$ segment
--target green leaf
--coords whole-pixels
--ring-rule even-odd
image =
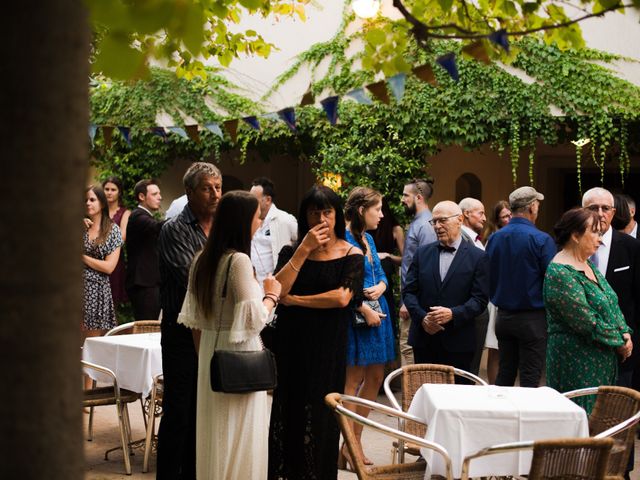
[[[184,30],[183,40],[187,49],[189,49],[194,55],[198,55],[201,51],[204,40],[204,29],[205,19],[203,11],[200,4],[192,2],[185,13]]]
[[[453,3],[453,0],[438,0],[438,2],[442,11],[446,13],[450,11]]]
[[[131,46],[127,37],[107,34],[99,44],[99,50],[93,68],[94,71],[102,73],[116,79],[121,79],[138,78],[144,76],[147,72],[144,54]]]
[[[238,0],[241,5],[251,11],[256,10],[261,7],[262,1],[260,0]]]
[[[381,45],[386,42],[386,35],[384,31],[380,29],[374,28],[376,29],[371,29],[367,31],[365,35],[366,41],[372,45],[376,46]]]

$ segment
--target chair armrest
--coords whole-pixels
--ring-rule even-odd
[[[521,442],[516,442],[500,444],[485,448],[473,454],[466,456],[463,462],[462,469],[461,480],[469,480],[469,472],[471,460],[481,457],[495,454],[506,453],[529,449],[532,449],[534,445],[534,441],[523,441]]]
[[[487,386],[489,384],[488,383],[478,376],[473,374],[470,372],[461,369],[455,368],[454,369],[454,374],[461,377],[468,379],[479,385]]]
[[[570,399],[573,398],[589,395],[596,395],[598,392],[598,387],[587,387],[589,388],[585,388],[574,390],[567,392],[563,393],[564,396]]]
[[[401,411],[402,409],[398,403],[396,398],[392,391],[390,386],[390,382],[395,378],[403,374],[402,368],[398,368],[388,374],[384,380],[383,387],[386,395],[390,403],[396,410]]]
[[[114,388],[114,394],[118,402],[120,401],[120,391],[115,373],[113,371],[106,367],[83,360],[80,361],[85,370],[94,370],[104,374],[108,376],[112,379],[112,383]]]
[[[594,436],[594,438],[603,438],[612,437],[617,434],[627,429],[632,427],[637,424],[640,420],[640,411],[634,415],[612,427]]]

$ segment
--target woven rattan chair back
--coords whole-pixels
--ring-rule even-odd
[[[418,389],[424,384],[455,384],[455,379],[454,368],[446,365],[430,364],[416,364],[402,367],[403,371],[402,378],[402,410],[407,412]],[[405,431],[419,437],[424,437],[426,433],[425,427],[408,420],[405,425]]]
[[[610,454],[614,441],[609,438],[602,439],[587,438],[583,439],[564,439],[534,442],[532,463],[528,478],[532,480],[569,480],[573,479],[588,480],[600,480],[605,478]]]
[[[640,394],[634,390],[623,387],[609,386],[600,386],[598,390],[595,404],[589,419],[590,436],[595,436],[633,416],[640,410]],[[637,425],[620,432],[612,437],[626,447],[621,451],[612,453],[609,462],[609,475],[624,476],[630,453],[634,447]]]
[[[127,323],[118,326],[108,331],[104,336],[121,335],[130,334],[153,333],[161,331],[161,324],[160,320],[141,320]]]

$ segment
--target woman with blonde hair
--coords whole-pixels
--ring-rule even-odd
[[[222,196],[216,211],[212,231],[202,252],[194,261],[191,271],[187,293],[178,322],[192,329],[198,360],[196,451],[196,476],[200,479],[266,479],[268,464],[269,401],[266,390],[236,395],[212,391],[210,384],[210,363],[215,350],[254,351],[262,348],[259,334],[267,322],[267,318],[278,302],[281,289],[280,283],[271,275],[264,279],[264,293],[255,277],[250,258],[251,239],[261,223],[258,201],[250,192],[232,191]]]
[[[346,240],[364,252],[364,282],[362,295],[365,299],[360,306],[356,306],[356,316],[363,318],[364,322],[352,322],[348,328],[347,367],[345,387],[345,395],[355,395],[370,400],[375,400],[384,378],[384,364],[395,359],[394,339],[390,313],[384,293],[389,286],[379,258],[373,237],[365,231],[376,229],[383,216],[382,209],[382,195],[373,189],[365,187],[356,187],[351,192],[345,204],[345,216],[347,223]],[[346,448],[341,448],[339,467],[344,468],[348,459]],[[354,424],[354,432],[359,442],[362,432],[362,425]],[[370,413],[368,409],[358,408],[356,412],[366,417]],[[364,454],[360,446],[365,464],[373,464]]]
[[[82,328],[86,337],[103,335],[107,330],[116,326],[115,311],[109,281],[109,276],[117,264],[122,244],[122,239],[119,227],[112,222],[109,216],[106,198],[101,186],[89,186],[86,191],[86,205],[85,230],[83,238],[83,252],[82,259],[85,265],[83,274],[84,284],[84,312]]]

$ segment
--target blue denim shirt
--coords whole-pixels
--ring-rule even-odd
[[[490,263],[490,301],[499,308],[507,310],[528,310],[544,308],[542,289],[546,269],[557,251],[556,245],[549,235],[539,230],[527,219],[520,217],[514,217],[506,226],[496,232],[489,238],[486,250]]]
[[[416,251],[419,246],[425,245],[438,241],[433,227],[428,223],[432,218],[432,212],[428,208],[415,216],[408,229],[405,239],[401,267],[401,284],[404,285],[405,278]]]

